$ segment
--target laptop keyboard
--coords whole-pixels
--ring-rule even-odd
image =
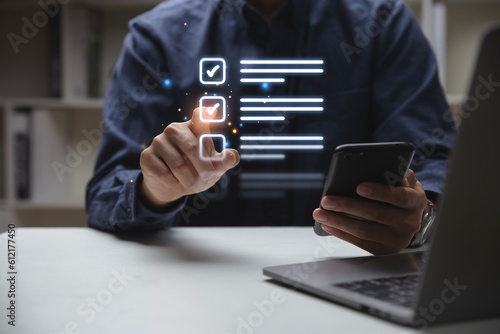
[[[421,274],[418,273],[401,276],[396,276],[374,279],[334,284],[334,286],[342,288],[365,295],[371,297],[406,307],[411,307],[416,296]]]

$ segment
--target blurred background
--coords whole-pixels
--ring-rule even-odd
[[[18,226],[40,227],[45,226],[86,226],[86,216],[84,207],[85,187],[91,175],[102,132],[100,121],[103,100],[113,67],[119,55],[123,40],[128,30],[127,24],[130,19],[152,8],[162,1],[152,0],[0,0],[0,232],[5,231],[7,224],[14,223]],[[495,21],[500,23],[500,0],[406,0],[405,4],[413,10],[436,53],[440,67],[441,80],[452,109],[458,110],[465,99],[482,35]]]

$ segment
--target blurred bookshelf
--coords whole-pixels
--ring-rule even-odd
[[[128,30],[128,20],[156,6],[161,0],[82,0],[60,1],[67,4],[45,10],[39,3],[54,3],[54,1],[2,0],[0,6],[0,53],[0,126],[2,130],[0,137],[0,214],[16,222],[17,226],[86,226],[84,203],[85,186],[92,173],[98,146],[96,133],[99,129],[104,95],[109,82],[112,70],[121,50],[123,40]],[[465,98],[482,34],[494,22],[500,20],[500,0],[405,0],[405,4],[412,9],[436,52],[441,68],[441,79],[450,103],[456,109]],[[17,180],[22,174],[30,188],[20,192]],[[23,142],[23,133],[29,137],[22,157],[17,153]],[[27,21],[33,26],[27,30],[29,37],[23,35],[22,30]],[[19,161],[25,161],[26,166],[19,166]],[[14,48],[11,42],[13,37],[17,44]]]
[[[0,39],[0,124],[2,131],[0,138],[0,216],[5,226],[4,220],[14,221],[19,226],[86,226],[85,201],[85,186],[92,174],[101,134],[101,113],[105,92],[115,63],[121,50],[123,40],[128,31],[128,20],[156,6],[161,0],[86,0],[58,1],[4,0],[0,3],[0,32],[5,38]]]

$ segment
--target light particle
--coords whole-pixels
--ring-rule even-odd
[[[170,78],[166,78],[163,82],[163,86],[166,88],[172,88],[173,84],[172,80]]]

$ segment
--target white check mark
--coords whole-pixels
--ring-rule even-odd
[[[210,116],[212,116],[220,105],[220,103],[217,103],[212,107],[207,108],[207,111]]]
[[[207,70],[207,73],[210,78],[214,78],[213,77],[218,70],[220,69],[220,65],[216,65],[212,70]]]

